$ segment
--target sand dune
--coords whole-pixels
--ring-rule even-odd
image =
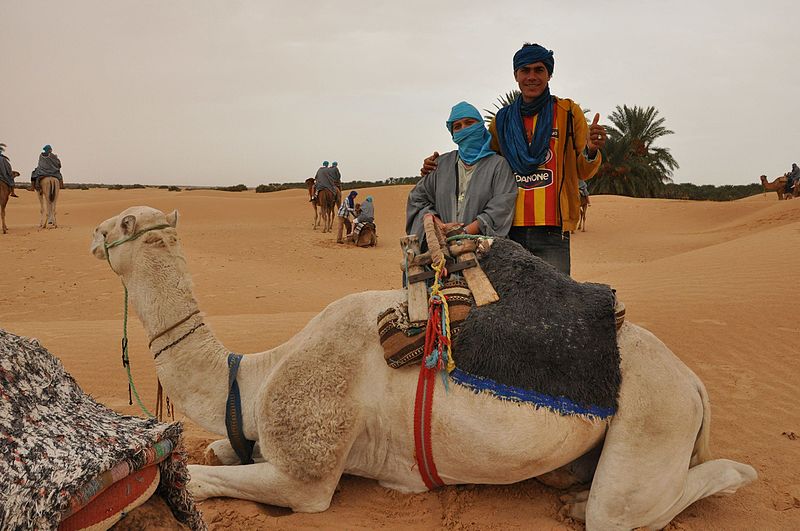
[[[705,381],[712,401],[712,445],[715,455],[752,464],[760,474],[759,480],[731,497],[701,500],[671,523],[671,529],[795,529],[800,521],[800,444],[783,433],[800,434],[797,380],[800,373],[800,327],[796,271],[800,258],[800,200],[778,202],[772,193],[726,203],[634,199],[610,196],[594,196],[588,214],[588,232],[573,234],[573,276],[579,280],[610,283],[627,304],[628,318],[652,330]],[[121,412],[138,415],[138,407],[128,405],[125,373],[119,362],[123,287],[107,265],[87,252],[94,225],[132,205],[180,211],[179,232],[198,299],[210,325],[229,349],[242,353],[265,350],[287,339],[328,303],[351,292],[400,287],[399,248],[407,186],[374,188],[380,245],[372,250],[346,247],[311,229],[311,210],[304,190],[265,194],[206,191],[124,190],[64,190],[59,201],[57,230],[38,231],[38,201],[33,193],[22,192],[20,199],[11,199],[7,214],[10,233],[0,236],[0,255],[5,273],[0,281],[0,326],[15,333],[38,338],[95,398]],[[327,513],[309,515],[237,500],[213,499],[200,506],[212,529],[304,529],[429,528],[480,529],[582,529],[581,525],[558,517],[558,493],[533,481],[502,487],[476,486],[453,487],[422,495],[400,495],[363,478],[345,477]],[[154,402],[156,382],[144,332],[134,317],[129,324],[130,349],[135,383],[150,407]],[[193,460],[201,460],[203,447],[214,437],[186,420],[187,447]]]

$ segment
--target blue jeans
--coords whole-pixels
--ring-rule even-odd
[[[561,227],[555,226],[538,226],[524,227],[512,226],[508,235],[510,239],[520,244],[531,253],[545,261],[566,275],[570,276],[570,233],[563,231]]]

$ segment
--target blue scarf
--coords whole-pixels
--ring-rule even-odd
[[[350,193],[346,199],[347,199],[347,203],[349,208],[355,208],[354,201],[355,196],[358,194],[354,191]]]
[[[471,165],[481,159],[496,153],[490,148],[491,136],[484,125],[482,117],[477,109],[469,103],[462,101],[455,105],[452,109],[446,125],[459,149],[459,156],[466,164]],[[473,118],[479,122],[454,133],[452,131],[452,123],[463,118]]]
[[[543,93],[532,102],[527,104],[523,103],[521,95],[510,105],[501,109],[497,112],[496,119],[498,138],[502,153],[516,174],[523,176],[532,175],[547,158],[552,132],[552,125],[554,108],[548,85]],[[532,142],[528,144],[523,118],[523,114],[527,116],[538,115]]]

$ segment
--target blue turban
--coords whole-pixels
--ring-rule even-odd
[[[371,196],[367,196],[365,199],[366,202],[371,202],[373,201],[373,197],[370,195]]]
[[[49,145],[45,145],[42,149],[43,149],[43,152],[47,153],[52,151],[52,147],[48,144]]]
[[[322,166],[324,167],[328,167],[329,163],[328,161],[323,161]]]
[[[467,164],[471,165],[483,158],[495,153],[490,147],[492,137],[486,129],[479,111],[472,105],[463,101],[454,106],[446,123],[454,141],[459,147],[459,157]],[[452,128],[454,122],[466,118],[473,118],[479,122],[453,133]]]
[[[547,49],[537,44],[525,44],[520,50],[516,52],[513,58],[513,68],[515,73],[521,67],[538,62],[542,62],[545,66],[550,76],[552,76],[554,68],[554,64],[553,51]]]
[[[332,166],[334,167],[338,166],[338,162],[337,161],[333,161]]]

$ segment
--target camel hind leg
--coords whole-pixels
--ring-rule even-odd
[[[47,220],[47,211],[45,203],[44,195],[41,189],[37,191],[40,204],[40,228],[46,228]]]
[[[626,323],[620,331],[619,342],[623,374],[618,410],[609,427],[585,508],[587,530],[626,530],[641,527],[660,529],[692,503],[709,495],[731,493],[755,479],[756,471],[748,465],[722,459],[706,461],[710,412],[702,381],[649,332]]]

